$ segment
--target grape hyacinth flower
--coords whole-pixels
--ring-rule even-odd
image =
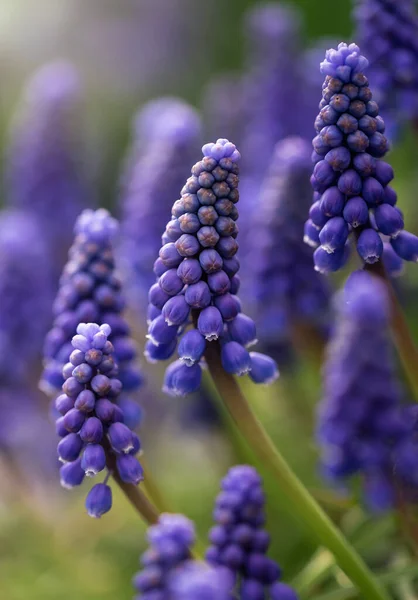
[[[246,465],[232,467],[221,483],[221,491],[217,498],[214,513],[215,526],[211,530],[209,536],[211,544],[206,553],[206,559],[210,564],[227,568],[236,578],[240,593],[240,598],[247,600],[254,598],[264,598],[268,595],[274,600],[297,600],[297,594],[288,586],[278,581],[281,575],[280,567],[266,555],[270,541],[269,535],[265,529],[265,497],[260,477],[254,467]]]
[[[9,205],[29,212],[38,218],[50,252],[56,262],[57,278],[71,242],[72,231],[76,219],[81,210],[93,202],[83,168],[83,141],[81,137],[82,127],[80,116],[82,100],[82,90],[78,72],[72,64],[62,61],[45,65],[34,75],[27,88],[23,102],[22,110],[18,114],[11,136],[11,140],[7,158],[7,197]]]
[[[384,282],[364,271],[357,271],[350,276],[343,291],[337,297],[336,305],[338,312],[337,327],[328,349],[324,373],[324,391],[318,414],[318,439],[322,449],[322,463],[325,474],[336,482],[343,482],[352,475],[359,474],[363,477],[365,501],[374,510],[392,509],[399,493],[408,494],[418,486],[418,444],[414,436],[414,420],[410,418],[408,405],[402,404],[391,343],[389,327],[390,315],[388,294]]]
[[[406,119],[413,119],[417,117],[418,105],[418,20],[415,3],[411,0],[357,0],[355,4],[354,16],[357,28],[357,37],[362,48],[370,63],[369,78],[374,91],[374,96],[387,123],[396,134],[396,128]]]
[[[193,523],[182,514],[161,514],[158,523],[148,528],[147,537],[150,547],[141,557],[141,561],[143,568],[134,578],[133,585],[138,594],[134,599],[149,600],[156,598],[169,598],[168,587],[171,574],[189,561],[191,556],[191,549],[195,541],[195,532]]]
[[[206,563],[195,561],[188,561],[181,566],[178,570],[174,571],[169,581],[169,600],[232,600],[231,590],[234,588],[234,581],[229,572],[225,569],[210,567]]]
[[[394,177],[392,167],[381,159],[388,151],[388,142],[384,135],[385,125],[364,74],[368,62],[356,45],[340,43],[337,50],[327,50],[325,61],[321,63],[321,71],[325,76],[319,114],[315,122],[317,134],[313,141],[313,160],[315,164],[311,180],[314,190],[314,200],[305,229],[305,241],[310,245],[317,248],[314,253],[315,269],[323,273],[339,270],[346,262],[348,255],[347,239],[353,231],[356,235],[357,252],[365,263],[373,264],[381,259],[384,247],[382,237],[388,238],[395,253],[403,260],[418,261],[418,238],[405,230],[402,213],[396,206],[397,196],[389,184]]]
[[[147,304],[147,292],[153,282],[152,267],[160,246],[161,232],[165,226],[166,218],[188,172],[194,151],[197,146],[201,127],[199,115],[192,107],[182,100],[168,97],[153,100],[142,109],[136,119],[133,147],[127,159],[127,164],[121,185],[121,201],[122,211],[120,251],[121,264],[126,275],[127,289],[131,297],[131,305],[137,311],[145,312]]]
[[[42,390],[50,394],[60,389],[63,383],[62,369],[72,349],[71,340],[75,334],[78,323],[89,322],[108,323],[112,331],[110,339],[114,347],[114,357],[118,366],[118,376],[122,383],[124,393],[135,392],[141,384],[142,378],[136,363],[137,354],[135,345],[130,336],[130,328],[123,315],[125,304],[120,281],[115,269],[114,240],[118,230],[118,224],[105,209],[94,211],[87,209],[80,214],[75,226],[75,239],[69,253],[69,260],[63,272],[57,297],[54,304],[54,323],[46,338],[44,349],[45,363],[41,383]],[[119,400],[127,419],[130,414],[130,425],[133,429],[140,418],[139,407],[123,395]]]
[[[283,140],[277,144],[268,173],[263,184],[259,198],[259,208],[254,218],[254,225],[258,233],[248,258],[250,262],[248,290],[252,292],[256,306],[258,329],[263,339],[271,348],[279,340],[289,341],[292,325],[296,322],[312,323],[320,330],[324,329],[327,317],[330,291],[324,279],[312,270],[312,250],[299,242],[303,238],[304,221],[311,202],[312,193],[310,184],[311,164],[311,144],[299,137],[291,137]]]
[[[236,255],[238,248],[237,237],[238,165],[240,155],[234,144],[224,139],[203,146],[204,158],[193,166],[191,175],[181,191],[181,198],[174,203],[171,218],[162,237],[163,245],[154,266],[157,281],[149,290],[149,323],[146,356],[151,362],[170,358],[175,352],[179,336],[178,359],[167,368],[163,390],[172,395],[185,395],[199,389],[201,381],[201,362],[208,344],[217,340],[221,342],[221,357],[223,369],[229,374],[242,375],[247,373],[257,383],[270,383],[278,374],[275,362],[267,356],[248,352],[247,347],[256,342],[256,329],[253,320],[242,313],[237,295],[240,281],[237,275],[239,264]],[[196,328],[187,329],[192,318]]]
[[[27,212],[17,210],[8,209],[0,211],[0,378],[3,385],[26,381],[33,375],[33,369],[42,351],[42,341],[52,318],[50,307],[52,303],[53,290],[48,253],[37,221]]]
[[[136,485],[143,479],[142,468],[135,455],[140,451],[140,442],[138,436],[124,423],[124,414],[116,402],[122,388],[122,383],[118,378],[113,345],[109,340],[111,329],[108,324],[80,323],[71,342],[73,349],[63,370],[65,380],[62,389],[62,394],[55,399],[55,408],[59,416],[56,422],[56,430],[61,439],[58,445],[58,457],[64,463],[60,471],[62,487],[72,488],[81,484],[85,476],[93,477],[107,468],[107,451],[116,454],[116,467],[119,475],[123,482]],[[89,515],[97,518],[109,511],[112,505],[112,494],[106,478],[104,483],[96,484],[90,491],[86,499],[86,507]]]

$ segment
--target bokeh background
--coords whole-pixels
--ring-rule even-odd
[[[130,140],[133,114],[149,99],[165,94],[181,96],[198,108],[205,107],[205,88],[214,75],[233,72],[240,73],[245,63],[245,39],[241,22],[246,11],[256,0],[58,0],[3,0],[0,5],[0,144],[6,149],[11,122],[26,80],[41,65],[57,58],[71,60],[81,73],[85,90],[85,125],[89,147],[89,173],[99,205],[114,209],[121,166]],[[116,491],[113,511],[98,522],[87,517],[84,507],[84,492],[62,492],[55,470],[27,455],[26,469],[14,466],[13,457],[3,456],[0,465],[0,598],[7,600],[112,600],[132,597],[131,578],[137,569],[139,553],[144,549],[144,527],[128,504]],[[247,452],[239,439],[226,435],[217,415],[196,416],[188,399],[164,398],[160,392],[162,370],[143,366],[149,383],[142,393],[147,415],[141,434],[154,475],[168,495],[171,509],[192,517],[203,540],[210,524],[212,505],[222,475]],[[262,389],[246,383],[246,390],[257,411],[284,455],[312,490],[321,486],[317,468],[317,454],[312,435],[311,409],[320,394],[318,366],[303,358],[274,388]],[[321,38],[351,41],[350,0],[301,0],[289,3],[299,7],[303,18],[303,39],[307,48]],[[316,547],[296,521],[289,520],[281,505],[269,503],[268,509],[273,537],[272,555],[284,566],[285,580],[292,580]],[[411,231],[418,231],[418,212],[414,206],[416,182],[412,135],[406,132],[389,158],[397,173],[396,186]],[[367,540],[367,519],[360,510],[342,525],[347,535],[367,553],[383,532],[391,532],[389,523],[381,518],[381,529],[375,528]],[[416,275],[407,270],[405,300],[412,307]],[[138,324],[138,340],[141,347],[144,324]],[[273,485],[259,464],[268,490]],[[31,443],[43,443],[39,431]],[[22,409],[22,423],[28,417]]]

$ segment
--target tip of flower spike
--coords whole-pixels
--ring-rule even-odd
[[[209,143],[205,144],[202,148],[202,152],[205,157],[209,157],[214,159],[218,161],[224,158],[230,158],[232,161],[237,162],[240,160],[241,156],[239,152],[236,148],[235,144],[226,139],[220,139],[215,142],[217,143]]]
[[[101,208],[97,210],[86,209],[79,215],[74,228],[75,234],[84,234],[91,242],[102,244],[106,244],[114,239],[118,231],[118,222],[110,214],[106,209]]]
[[[40,101],[49,103],[55,106],[71,106],[81,98],[81,83],[79,74],[75,66],[70,62],[64,60],[60,60],[42,66],[34,75],[29,83],[26,94],[26,100],[30,102],[36,102]]]
[[[135,129],[139,139],[148,140],[171,140],[179,142],[186,142],[191,139],[198,137],[201,131],[201,121],[198,113],[195,109],[180,98],[172,97],[162,97],[147,103],[141,110],[135,118]]]
[[[320,65],[320,69],[322,74],[342,79],[344,81],[348,82],[352,74],[361,72],[368,67],[369,61],[360,53],[360,49],[355,43],[347,44],[343,42],[339,44],[337,49],[332,48],[326,51],[325,59]]]
[[[157,524],[148,528],[147,536],[149,543],[157,547],[164,544],[168,538],[172,538],[180,544],[189,547],[195,542],[195,531],[193,522],[183,515],[179,514],[162,513],[160,516]]]
[[[245,27],[249,35],[259,38],[265,39],[276,40],[281,44],[286,40],[299,34],[302,22],[301,16],[299,11],[292,7],[273,2],[266,2],[249,10],[246,17]]]
[[[374,323],[378,322],[385,323],[389,318],[389,300],[386,286],[377,278],[363,270],[353,272],[348,278],[343,291],[344,304],[344,312],[352,318],[365,323]]]

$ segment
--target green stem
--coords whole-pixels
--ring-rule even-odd
[[[305,488],[290,468],[276,448],[251,409],[233,377],[227,374],[223,369],[220,356],[220,347],[218,341],[207,344],[205,355],[211,375],[226,406],[239,429],[254,451],[264,463],[274,474],[277,482],[283,492],[288,497],[288,509],[306,523],[317,537],[320,543],[329,549],[334,555],[338,564],[368,600],[390,600],[383,587],[375,581],[371,572],[363,561]]]
[[[375,577],[380,584],[385,586],[398,583],[400,578],[405,577],[418,577],[418,564],[410,564],[393,570],[388,573],[386,569],[382,574],[377,573]],[[312,596],[312,600],[347,600],[358,597],[358,591],[352,586],[332,591],[319,595]]]
[[[418,401],[418,350],[411,336],[406,319],[392,284],[381,261],[376,263],[364,265],[365,270],[379,277],[385,282],[389,295],[391,310],[391,325],[397,349],[407,378],[416,401]]]
[[[334,556],[328,551],[322,548],[318,548],[312,558],[302,571],[292,580],[291,584],[297,591],[301,598],[308,597],[308,593],[311,594],[314,587],[323,583],[333,572],[335,568],[335,563]]]
[[[144,475],[144,480],[143,484],[147,495],[152,502],[160,513],[167,512],[173,512],[170,508],[165,499],[159,487],[155,481],[151,472],[151,470],[145,458],[142,454],[140,458],[141,465],[143,469]]]

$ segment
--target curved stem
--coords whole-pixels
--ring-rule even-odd
[[[144,455],[141,455],[140,460],[143,469],[144,475],[144,480],[143,484],[147,495],[153,503],[160,513],[165,512],[173,512],[170,508],[163,495],[152,474],[148,463],[145,459]]]
[[[109,447],[105,447],[107,467],[113,478],[127,498],[144,521],[149,525],[157,523],[160,514],[156,507],[150,501],[140,487],[124,482],[120,477],[116,464],[116,457]]]
[[[220,347],[218,341],[207,344],[205,355],[211,375],[226,406],[239,429],[257,455],[274,474],[276,480],[282,491],[288,497],[288,509],[308,525],[319,541],[332,552],[341,568],[364,595],[369,600],[389,600],[389,597],[381,585],[376,582],[371,572],[361,558],[312,497],[290,468],[275,446],[254,414],[240,390],[234,378],[226,373],[223,369],[220,356]]]

